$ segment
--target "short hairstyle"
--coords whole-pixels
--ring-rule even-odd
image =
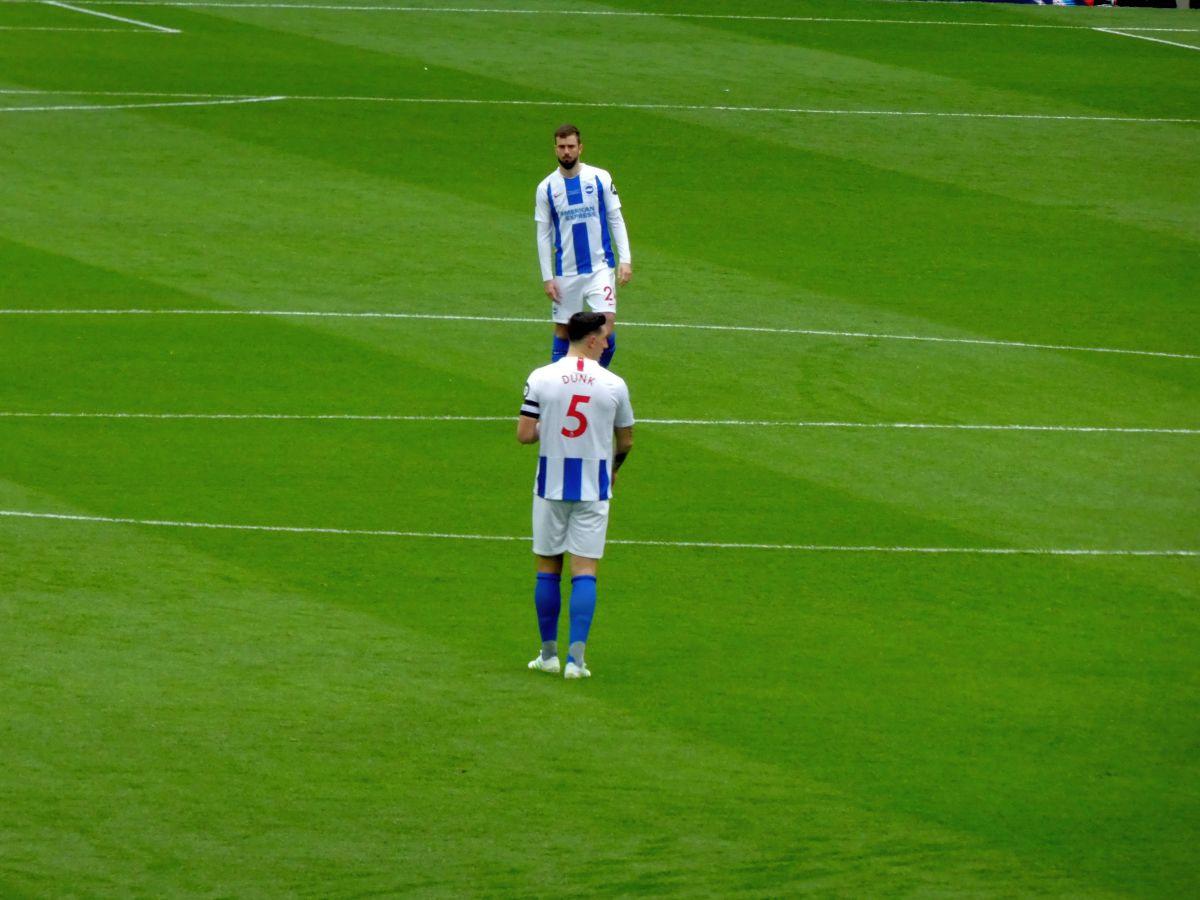
[[[576,312],[568,319],[567,328],[569,340],[574,343],[582,340],[593,333],[601,331],[606,322],[606,317],[603,313],[591,312]]]
[[[557,127],[554,135],[556,140],[567,137],[574,134],[581,143],[581,135],[578,127],[573,124],[567,123]]]

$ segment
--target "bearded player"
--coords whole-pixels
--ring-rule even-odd
[[[551,360],[556,362],[566,354],[569,344],[566,324],[573,313],[584,311],[603,313],[608,325],[608,341],[599,361],[607,369],[616,349],[615,323],[617,285],[626,286],[632,275],[630,247],[619,198],[608,171],[581,162],[583,145],[578,127],[566,123],[555,131],[555,150],[559,166],[538,185],[535,197],[535,216],[538,252],[545,293],[551,299],[554,330]]]

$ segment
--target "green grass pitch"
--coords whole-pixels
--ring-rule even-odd
[[[830,0],[637,0],[371,4],[41,3],[0,1],[0,896],[17,898],[694,896],[1175,898],[1200,895],[1200,478],[1200,16],[1189,12]],[[533,187],[553,166],[552,129],[565,120],[582,127],[586,160],[613,171],[635,251],[633,283],[622,292],[616,370],[628,380],[641,425],[615,501],[585,684],[526,672],[537,644],[528,525],[534,453],[513,438],[524,377],[549,357],[550,328],[534,252]],[[395,314],[263,316],[246,312]]]

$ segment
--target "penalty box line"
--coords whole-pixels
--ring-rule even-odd
[[[955,344],[1043,350],[1131,355],[1193,360],[1200,360],[1200,354],[1118,348],[1094,347],[985,339],[961,338],[848,331],[686,323],[658,323],[623,320],[618,323],[620,327],[673,329],[770,334],[788,334],[809,336]],[[280,310],[200,309],[0,309],[0,315],[27,316],[156,316],[199,316],[329,318],[490,322],[546,325],[548,320],[540,318],[360,311],[356,312]]]
[[[675,549],[756,550],[825,553],[1021,556],[1103,557],[1200,557],[1200,550],[1182,549],[1096,549],[1074,548],[944,547],[924,547],[865,545],[838,545],[738,542],[668,541],[627,539],[609,539],[608,543],[614,545],[661,547]],[[112,524],[172,528],[289,534],[505,542],[528,542],[532,537],[525,536],[322,527],[284,526],[199,522],[121,517],[89,516],[0,509],[0,518],[57,521],[93,524]]]

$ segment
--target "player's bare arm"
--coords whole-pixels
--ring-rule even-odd
[[[614,428],[614,444],[615,452],[623,457],[628,455],[631,451],[633,446],[633,426],[628,426]]]
[[[533,444],[539,442],[538,421],[540,420],[524,415],[519,415],[517,423],[517,439],[520,444]]]
[[[620,469],[624,463],[633,446],[633,426],[614,428],[614,452],[612,482],[614,486]]]

